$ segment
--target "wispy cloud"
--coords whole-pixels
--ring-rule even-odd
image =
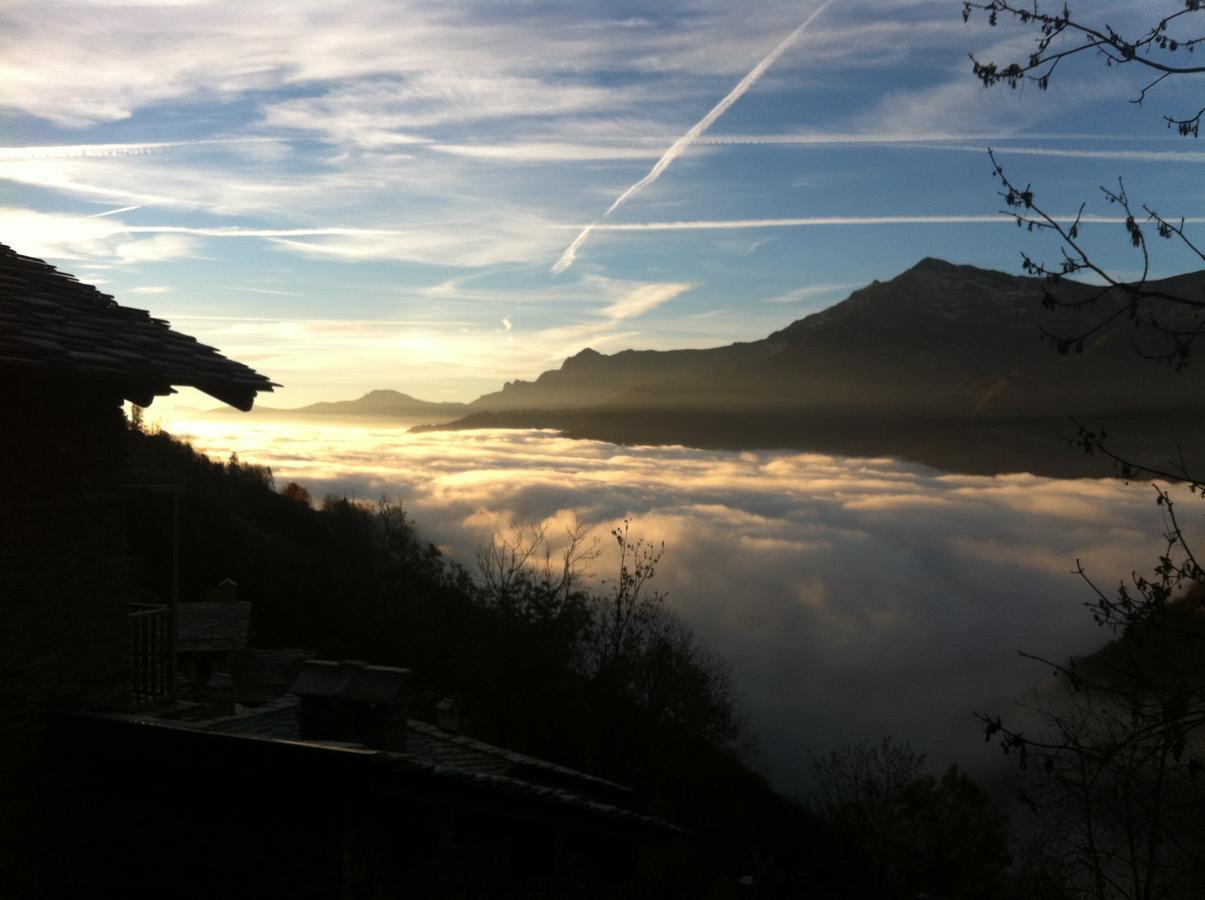
[[[1171,162],[1205,164],[1205,151],[1177,150],[1142,150],[1116,149],[1096,150],[1052,147],[1010,146],[1006,145],[992,147],[997,155],[1018,155],[1063,158],[1094,159],[1130,162],[1145,162],[1163,164]],[[937,143],[928,149],[981,153],[987,152],[984,145],[952,144]]]
[[[243,285],[226,285],[225,289],[230,290],[272,296],[298,296],[298,292],[278,289],[274,289],[255,287]]]
[[[826,0],[741,79],[735,87],[701,119],[676,140],[644,177],[630,186],[616,198],[604,213],[603,218],[607,218],[629,199],[651,184],[701,135],[725,112],[750,89],[765,72],[798,38],[834,0]],[[551,270],[558,275],[574,263],[577,252],[585,241],[594,225],[586,227],[565,250]]]
[[[652,147],[607,145],[545,141],[532,142],[477,144],[431,144],[428,149],[441,153],[477,159],[525,163],[559,161],[584,161],[641,159],[658,156],[660,152]]]
[[[421,133],[437,126],[504,119],[551,118],[573,113],[621,108],[635,99],[637,90],[576,83],[563,79],[557,82],[526,76],[445,71],[415,74],[401,79],[379,79],[336,88],[324,94],[279,102],[265,109],[264,126],[318,133],[328,140],[368,147],[423,143],[430,140]]]
[[[694,285],[690,283],[680,283],[644,284],[625,291],[621,296],[603,310],[604,314],[614,322],[642,315],[690,290]]]
[[[798,302],[804,300],[831,295],[863,286],[863,282],[844,282],[842,283],[828,283],[807,285],[788,292],[765,298],[762,302],[778,304],[785,304]]]
[[[792,227],[904,225],[997,224],[1015,224],[1012,219],[1002,214],[984,214],[950,215],[934,214],[928,215],[841,216],[751,219],[676,221],[634,223],[601,223],[592,226],[594,230],[622,232],[657,231],[726,230]],[[1125,217],[1086,214],[1080,217],[1081,222],[1111,224],[1124,223]],[[1069,213],[1051,215],[1054,219],[1065,222],[1073,222],[1077,216]],[[1184,221],[1190,223],[1205,223],[1205,216],[1184,216]]]
[[[276,144],[279,140],[269,137],[239,137],[207,139],[130,143],[106,143],[12,146],[0,147],[0,161],[93,158],[106,158],[126,156],[141,156],[169,149],[214,146],[265,144]]]
[[[1112,135],[1083,133],[1031,132],[1019,134],[1014,130],[977,133],[954,132],[937,133],[908,130],[910,131],[863,133],[852,132],[761,134],[703,135],[695,143],[711,145],[868,145],[885,144],[914,146],[929,149],[928,145],[962,141],[1006,142],[1017,140],[1079,141],[1093,141],[1110,140],[1121,141],[1148,140],[1131,135],[1118,134]]]
[[[43,213],[32,210],[0,207],[0,240],[19,247],[26,254],[44,258],[58,259],[102,260],[120,265],[163,261],[195,255],[198,249],[198,241],[188,234],[158,234],[148,237],[132,237],[121,221],[111,217],[92,218]]]
[[[137,240],[120,240],[114,244],[113,253],[120,261],[131,264],[160,262],[194,256],[198,250],[196,241],[187,236],[168,234]]]

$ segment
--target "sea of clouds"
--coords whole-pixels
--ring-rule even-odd
[[[973,712],[1006,713],[1018,698],[1054,682],[1050,668],[1018,657],[1018,649],[1056,659],[1091,650],[1108,638],[1084,607],[1091,592],[1073,571],[1077,558],[1106,589],[1155,563],[1165,526],[1150,485],[1104,480],[1052,480],[1024,474],[988,477],[954,475],[893,459],[859,459],[790,452],[716,452],[677,447],[620,447],[537,431],[472,431],[411,435],[403,429],[193,420],[170,424],[202,449],[272,466],[278,486],[295,479],[317,499],[329,493],[372,501],[384,497],[402,501],[424,536],[470,567],[479,543],[513,523],[552,520],[549,536],[557,540],[576,519],[609,544],[608,530],[630,517],[633,533],[667,546],[655,580],[673,606],[729,661],[758,747],[758,763],[786,790],[804,789],[812,757],[860,739],[893,736],[927,752],[935,769],[954,761],[984,776],[998,768],[999,749],[985,743]],[[593,565],[600,579],[610,574],[606,556]]]

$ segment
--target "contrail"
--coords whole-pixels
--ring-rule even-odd
[[[604,231],[626,232],[647,231],[733,230],[793,227],[826,226],[867,226],[890,225],[1015,224],[1015,220],[1005,213],[995,214],[935,215],[832,216],[764,219],[676,221],[633,223],[593,223],[589,228]],[[1054,220],[1070,224],[1078,219],[1081,223],[1098,224],[1120,224],[1126,221],[1125,216],[1059,214],[1050,216]],[[1205,216],[1185,216],[1183,221],[1194,224],[1205,223]]]
[[[631,197],[653,182],[698,138],[726,111],[749,90],[766,71],[834,0],[826,0],[807,17],[799,26],[768,54],[718,103],[700,120],[673,143],[643,178],[626,189],[610,206],[601,218],[606,219]],[[551,270],[556,274],[561,273],[574,262],[577,252],[598,221],[585,228],[563,253]]]
[[[60,145],[0,146],[0,161],[11,161],[143,155],[164,149],[209,145],[224,145],[266,143],[277,142],[277,138],[263,137],[245,137],[241,138],[222,138],[159,142]]]
[[[133,205],[97,213],[84,218],[100,218],[123,213],[140,209],[143,207],[139,205]]]

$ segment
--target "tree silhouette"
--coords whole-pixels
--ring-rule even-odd
[[[1172,6],[1179,7],[1156,19],[1154,23],[1130,34],[1117,33],[1109,24],[1075,16],[1066,4],[1060,8],[1034,0],[1029,6],[1002,0],[963,3],[963,20],[968,21],[973,14],[982,14],[994,28],[1004,16],[1038,31],[1034,49],[1025,60],[1002,65],[992,62],[981,62],[971,55],[974,74],[988,87],[1003,83],[1014,89],[1021,81],[1029,81],[1045,92],[1061,63],[1070,58],[1084,54],[1096,56],[1108,67],[1118,66],[1140,70],[1151,80],[1143,82],[1132,102],[1141,105],[1149,92],[1170,77],[1205,73],[1205,65],[1195,64],[1194,51],[1205,39],[1182,31],[1196,21],[1194,14],[1205,11],[1203,0],[1185,0]],[[1185,136],[1198,136],[1201,117],[1205,112],[1204,108],[1183,118],[1167,115],[1163,117],[1168,127]]]
[[[938,779],[924,771],[925,754],[913,750],[908,743],[885,738],[877,744],[866,741],[842,748],[812,762],[813,788],[808,804],[825,824],[828,864],[837,874],[837,883],[828,887],[826,896],[890,898],[941,897],[989,898],[1002,895],[1004,869],[1009,862],[1006,820],[994,810],[983,790],[953,765]]]
[[[996,739],[1016,763],[1026,805],[1046,823],[1021,883],[1035,896],[1150,899],[1200,896],[1205,885],[1205,777],[1205,670],[1201,662],[1205,638],[1205,573],[1176,515],[1171,488],[1156,484],[1156,499],[1164,514],[1166,547],[1149,577],[1135,574],[1114,593],[1100,589],[1081,565],[1076,568],[1091,590],[1089,605],[1097,622],[1115,637],[1102,651],[1086,659],[1061,662],[1022,654],[1052,667],[1063,688],[1029,705],[1038,733],[981,714],[986,740]],[[1052,265],[1022,254],[1024,271],[1044,279],[1043,305],[1048,309],[1071,308],[1084,312],[1079,329],[1044,333],[1059,353],[1081,351],[1085,340],[1119,322],[1130,322],[1144,338],[1135,351],[1180,371],[1191,363],[1193,346],[1205,330],[1205,297],[1150,282],[1150,233],[1184,247],[1190,258],[1205,261],[1200,245],[1185,229],[1185,223],[1132,202],[1120,178],[1115,188],[1101,188],[1108,203],[1119,211],[1127,244],[1142,259],[1139,279],[1123,279],[1085,247],[1083,209],[1070,221],[1051,216],[1030,184],[1021,187],[991,155],[1007,214],[1028,231],[1056,238],[1060,258]],[[981,13],[993,27],[1006,17],[1037,32],[1029,60],[1001,65],[972,58],[973,74],[988,86],[1033,82],[1043,91],[1066,59],[1090,56],[1107,66],[1144,70],[1149,77],[1136,90],[1136,104],[1167,79],[1205,74],[1192,57],[1202,38],[1185,30],[1205,8],[1199,0],[1186,0],[1137,33],[1125,35],[1062,10],[991,0],[964,3],[963,20]],[[1165,462],[1131,459],[1112,451],[1106,432],[1079,424],[1076,442],[1084,452],[1106,455],[1125,479],[1150,478],[1181,482],[1194,494],[1205,488],[1201,474],[1191,472],[1176,452]],[[1091,274],[1101,289],[1072,299],[1060,290],[1065,279],[1078,274]],[[1163,117],[1182,136],[1198,137],[1202,110]]]

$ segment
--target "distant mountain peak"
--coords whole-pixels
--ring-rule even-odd
[[[586,366],[593,364],[605,358],[603,354],[591,348],[588,347],[567,358],[562,365],[562,369]]]
[[[907,271],[912,272],[949,273],[954,272],[968,267],[962,266],[934,257],[925,257]]]
[[[366,393],[359,398],[360,401],[369,400],[379,400],[396,399],[415,400],[410,395],[391,389],[375,389]]]

